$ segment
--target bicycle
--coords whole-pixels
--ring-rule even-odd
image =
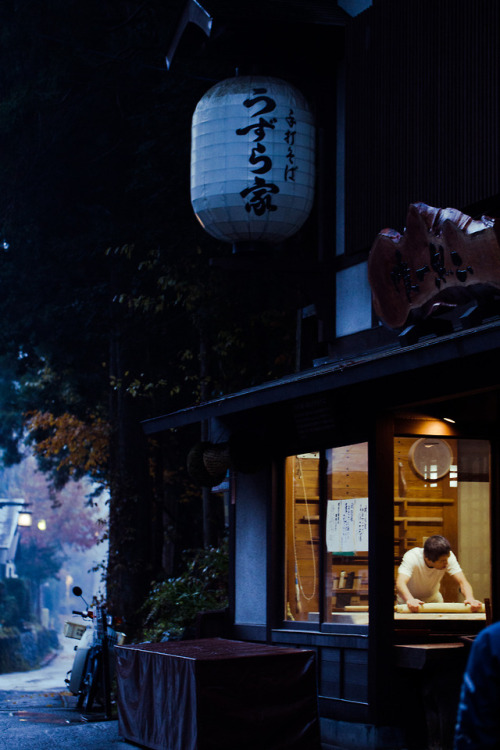
[[[69,686],[70,691],[77,696],[77,709],[86,712],[90,712],[97,701],[104,707],[106,718],[111,718],[111,684],[114,671],[114,661],[112,647],[117,644],[125,642],[125,635],[112,627],[113,619],[108,615],[105,607],[97,605],[93,610],[77,611],[73,609],[73,613],[90,620],[92,624],[91,628],[75,625],[75,623],[66,623],[65,636],[85,639],[80,647],[76,648],[76,654],[70,678],[66,680]],[[80,587],[75,587],[72,592],[83,599]]]

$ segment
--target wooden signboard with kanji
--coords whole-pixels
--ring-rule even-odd
[[[489,299],[500,290],[500,248],[497,223],[488,217],[475,220],[455,209],[438,209],[419,202],[409,206],[404,234],[391,229],[384,229],[377,236],[371,250],[368,263],[368,272],[375,312],[390,329],[401,329],[406,325],[438,315],[465,304]]]

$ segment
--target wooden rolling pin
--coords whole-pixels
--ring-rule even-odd
[[[353,612],[367,612],[368,610],[368,606],[366,605],[348,605],[344,607],[344,611]]]
[[[473,611],[470,605],[462,603],[444,602],[439,603],[425,603],[420,606],[417,613],[460,613],[458,614],[472,613]],[[397,604],[395,607],[395,611],[401,614],[410,613],[409,607],[405,604]],[[485,612],[484,603],[479,610],[474,610],[474,612]]]

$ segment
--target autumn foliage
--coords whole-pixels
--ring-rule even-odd
[[[85,422],[74,415],[67,413],[57,416],[47,412],[34,411],[27,416],[26,428],[33,441],[33,448],[37,457],[51,461],[56,466],[56,470],[62,472],[71,478],[75,479],[85,475],[97,480],[101,478],[108,462],[109,452],[109,427],[106,421],[93,415]]]

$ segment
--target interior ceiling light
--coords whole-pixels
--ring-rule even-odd
[[[455,420],[451,418],[447,417],[443,417],[443,420],[453,424],[455,424]]]

